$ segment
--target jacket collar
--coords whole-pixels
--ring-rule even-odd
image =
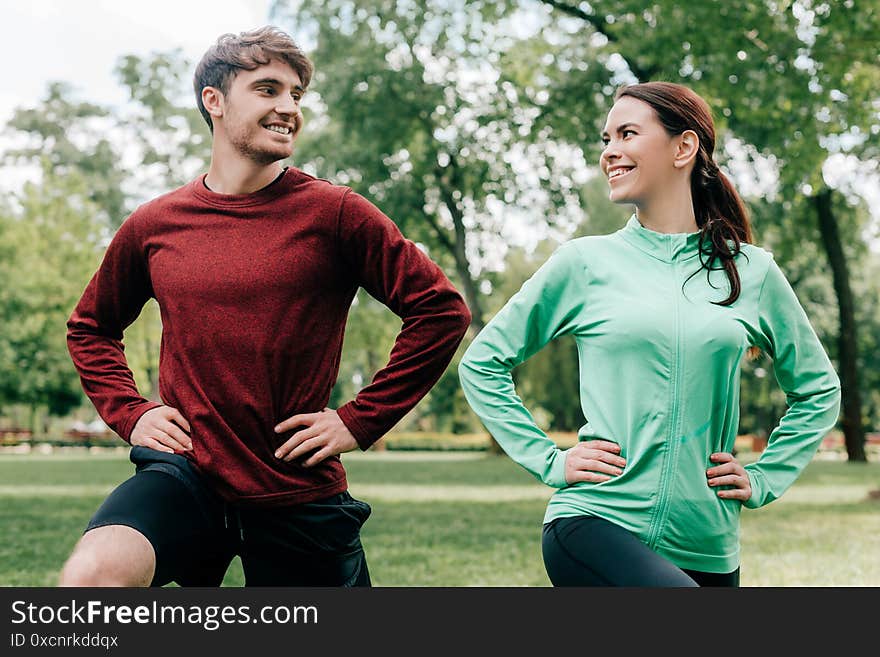
[[[659,233],[646,228],[639,222],[634,213],[624,227],[618,231],[621,237],[634,246],[656,259],[669,263],[686,260],[698,256],[700,233]]]

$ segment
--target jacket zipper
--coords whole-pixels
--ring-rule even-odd
[[[671,478],[677,462],[677,453],[679,449],[678,428],[680,423],[679,412],[679,403],[682,369],[681,357],[682,351],[681,310],[680,305],[681,301],[680,292],[676,287],[673,291],[674,304],[673,305],[675,345],[672,361],[672,388],[669,425],[666,441],[667,448],[661,475],[660,486],[656,505],[649,533],[648,542],[649,547],[654,548],[660,537],[668,512],[668,503],[671,486]],[[678,286],[679,278],[679,264],[676,260],[672,262],[674,286]]]

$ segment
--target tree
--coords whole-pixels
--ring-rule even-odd
[[[310,54],[317,65],[311,92],[312,122],[303,133],[296,158],[323,176],[354,185],[393,218],[411,239],[423,243],[442,265],[450,265],[472,311],[474,332],[482,328],[486,320],[484,294],[488,292],[487,273],[493,267],[486,254],[504,250],[505,218],[520,212],[538,231],[566,217],[556,209],[576,203],[576,191],[563,173],[565,154],[551,141],[522,149],[519,141],[533,120],[516,89],[500,76],[500,55],[514,42],[506,33],[506,13],[518,3],[453,0],[438,2],[353,1],[346,0],[286,2],[281,0],[273,4],[272,17],[315,45]]]
[[[149,198],[184,184],[206,169],[211,153],[211,132],[196,106],[191,85],[192,65],[178,49],[166,52],[155,52],[146,57],[126,55],[119,58],[115,70],[120,83],[127,89],[131,103],[120,119],[124,124],[130,145],[136,146],[138,163],[128,177],[137,183],[137,197]]]
[[[45,99],[35,108],[18,108],[8,126],[25,144],[3,154],[6,165],[35,167],[41,181],[27,188],[22,198],[23,211],[15,216],[17,233],[42,229],[46,213],[58,212],[58,208],[42,208],[34,203],[35,190],[61,204],[56,187],[64,192],[67,209],[81,217],[92,212],[93,229],[103,226],[103,240],[92,266],[64,280],[78,290],[75,302],[100,260],[100,253],[115,230],[137,203],[184,183],[205,166],[211,148],[208,130],[192,101],[185,101],[189,65],[178,50],[144,57],[124,56],[118,61],[117,74],[130,93],[132,103],[122,111],[75,100],[73,88],[61,83],[50,83]],[[152,301],[146,305],[137,321],[126,332],[127,358],[143,394],[158,399],[158,356],[161,328],[158,306]],[[28,322],[18,319],[19,330],[38,316],[51,318],[53,323],[44,327],[55,342],[64,335],[64,319],[56,313],[40,315],[23,306],[6,305],[11,320],[25,312]],[[41,390],[48,388],[37,368],[17,371],[17,397],[29,385]],[[31,326],[24,341],[15,345],[18,358],[29,352],[34,360],[42,349]],[[43,257],[26,248],[12,266],[28,271],[35,266],[31,259]],[[60,412],[73,403],[60,382],[57,387],[57,405],[49,410]],[[30,290],[31,305],[46,302],[52,286]],[[45,358],[59,357],[69,365],[66,348],[61,352],[46,346]],[[76,401],[84,399],[76,386]],[[123,164],[128,160],[138,163],[132,166]],[[69,302],[68,315],[74,306]],[[11,231],[5,239],[13,239]]]
[[[858,365],[858,338],[845,243],[856,231],[843,229],[835,190],[824,181],[823,169],[830,155],[840,151],[876,158],[878,146],[877,90],[880,84],[880,66],[875,56],[862,60],[857,53],[876,53],[880,44],[880,15],[865,2],[814,3],[809,0],[773,3],[748,2],[702,3],[654,2],[649,6],[628,0],[585,4],[543,0],[544,4],[564,17],[580,19],[589,31],[572,36],[568,41],[586,41],[596,37],[605,44],[605,56],[618,55],[623,73],[640,80],[655,79],[679,80],[696,88],[716,110],[722,131],[729,130],[754,148],[757,154],[776,157],[781,173],[779,192],[786,198],[809,197],[835,285],[840,327],[837,343],[844,399],[843,426],[850,461],[865,461]],[[567,93],[574,81],[557,75],[557,83],[548,97],[553,110],[544,113],[547,120],[584,114],[583,100]],[[792,235],[803,238],[803,231],[797,225]],[[558,122],[572,133],[571,123]]]
[[[36,419],[38,410],[44,406],[52,415],[64,415],[82,402],[82,393],[77,375],[67,351],[64,325],[81,292],[80,282],[88,279],[100,258],[102,244],[107,235],[106,226],[96,218],[99,210],[91,204],[78,202],[88,193],[84,181],[71,172],[61,176],[48,175],[40,185],[29,183],[17,197],[18,209],[7,207],[0,211],[0,334],[0,404],[26,404],[31,410],[31,428],[37,433],[41,432]]]
[[[126,211],[126,198],[122,186],[127,171],[118,165],[122,157],[108,136],[114,129],[114,118],[108,109],[92,103],[75,101],[72,87],[66,83],[54,82],[48,85],[46,96],[36,108],[18,108],[6,126],[26,140],[24,146],[7,151],[2,158],[5,164],[33,166],[45,177],[54,180],[66,175],[75,175],[85,183],[76,187],[76,192],[95,209],[110,226],[118,226]]]
[[[514,224],[531,239],[545,234],[550,226],[575,224],[578,192],[571,164],[580,151],[546,140],[526,145],[521,138],[530,130],[536,114],[514,85],[501,74],[502,56],[518,41],[509,35],[518,1],[446,0],[435,2],[277,0],[271,13],[276,23],[289,25],[302,42],[314,43],[309,53],[318,66],[308,95],[310,110],[295,158],[319,175],[354,187],[381,207],[410,238],[425,245],[430,255],[451,275],[462,291],[472,313],[471,334],[481,331],[487,320],[485,295],[491,292],[491,272],[498,269]],[[500,448],[491,440],[491,450],[500,454]]]

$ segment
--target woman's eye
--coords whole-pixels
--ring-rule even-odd
[[[622,132],[622,136],[625,138],[629,135],[635,135],[636,133],[632,130],[625,130]]]

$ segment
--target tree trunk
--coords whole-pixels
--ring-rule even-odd
[[[33,403],[29,405],[29,414],[28,427],[31,432],[31,441],[36,442],[37,437],[41,437],[41,433],[39,425],[39,410],[37,404]]]
[[[454,228],[454,241],[452,245],[452,254],[454,258],[456,272],[462,282],[464,296],[472,315],[472,320],[470,329],[474,335],[484,328],[485,322],[483,306],[476,283],[470,271],[465,247],[467,230],[464,224],[464,218],[461,210],[453,196],[452,190],[444,183],[440,188],[444,203],[452,217]]]
[[[839,325],[838,352],[843,411],[842,424],[849,462],[867,462],[865,447],[865,437],[862,425],[861,402],[857,356],[857,328],[855,320],[854,301],[849,280],[848,266],[843,250],[836,218],[832,208],[832,189],[825,188],[813,198],[817,213],[819,230],[831,269],[839,310]]]
[[[440,188],[444,203],[452,216],[453,221],[455,238],[453,252],[457,272],[462,282],[464,295],[472,316],[472,321],[469,331],[475,336],[485,325],[483,305],[475,282],[470,272],[465,247],[466,231],[463,214],[461,210],[453,196],[451,188],[443,183]],[[491,433],[488,437],[488,453],[496,455],[505,454]]]

